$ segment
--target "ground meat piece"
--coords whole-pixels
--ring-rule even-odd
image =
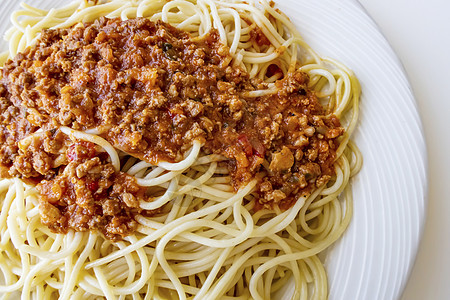
[[[86,176],[89,173],[99,173],[102,171],[101,164],[99,157],[94,157],[91,159],[85,160],[84,162],[78,165],[77,166],[75,170],[76,170],[76,174],[78,178],[82,178]]]
[[[317,187],[319,187],[323,185],[328,182],[331,178],[331,176],[329,175],[323,175],[321,176],[317,179],[315,183]]]
[[[270,164],[269,168],[274,171],[280,171],[288,169],[290,169],[294,163],[294,157],[290,149],[285,146],[283,146],[282,150],[273,154],[271,163]]]
[[[261,46],[265,45],[269,45],[271,44],[267,37],[266,37],[262,31],[260,27],[255,26],[250,32],[250,37],[257,45]]]
[[[305,164],[300,166],[299,168],[299,172],[305,176],[307,180],[312,179],[310,178],[315,178],[319,175],[321,174],[321,170],[320,166],[316,163],[309,162]]]
[[[273,190],[271,197],[272,195],[272,198],[275,203],[279,203],[282,200],[286,198],[286,196],[284,192],[280,190],[275,190],[274,192]]]
[[[16,156],[14,163],[12,167],[9,172],[9,173],[14,175],[19,174],[24,178],[36,177],[40,175],[39,174],[35,169],[34,171],[32,160],[32,153],[30,158],[30,156]]]
[[[53,204],[58,202],[63,196],[63,195],[66,191],[66,182],[60,179],[56,179],[51,181],[44,180],[40,182],[39,187],[41,195],[46,196],[41,199],[46,200],[40,202],[44,202],[46,201]]]
[[[121,209],[120,202],[116,199],[106,199],[102,204],[102,206],[103,214],[109,216],[113,216],[119,213]]]
[[[72,162],[78,162],[83,161],[88,158],[90,158],[94,156],[96,152],[95,145],[92,143],[84,141],[80,141],[72,144],[68,148],[67,153],[66,153],[69,161]]]
[[[39,208],[41,216],[41,222],[46,225],[51,225],[56,223],[60,221],[61,219],[61,213],[59,209],[50,203],[46,201],[40,201],[39,204]]]
[[[139,202],[138,200],[133,194],[129,193],[123,193],[122,195],[122,199],[124,202],[128,207],[139,208]]]

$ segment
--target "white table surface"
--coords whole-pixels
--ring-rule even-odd
[[[450,145],[450,66],[450,0],[359,0],[369,14],[376,22],[403,64],[415,95],[422,120],[426,137],[428,156],[428,174],[429,182],[427,219],[415,264],[401,300],[444,299],[450,299]]]

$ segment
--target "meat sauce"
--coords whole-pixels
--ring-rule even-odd
[[[81,131],[94,128],[117,149],[154,164],[160,161],[178,162],[196,139],[202,142],[204,152],[224,155],[236,189],[256,177],[260,180],[256,191],[259,196],[257,208],[279,206],[287,209],[298,195],[307,195],[313,189],[327,182],[334,174],[333,164],[340,137],[344,131],[337,117],[328,114],[308,87],[309,77],[303,72],[290,73],[275,82],[276,93],[259,97],[245,96],[251,91],[268,89],[268,84],[250,77],[244,70],[230,65],[232,58],[215,30],[200,38],[193,38],[187,33],[162,22],[155,23],[143,18],[124,21],[102,18],[94,22],[71,28],[43,31],[38,43],[4,64],[0,81],[0,177],[14,176],[39,184],[41,221],[55,232],[66,232],[70,228],[80,231],[97,229],[114,241],[131,233],[136,229],[135,214],[154,214],[139,208],[139,201],[151,201],[151,195],[147,195],[133,177],[114,169],[106,154],[94,144],[66,137],[58,128],[63,125]],[[252,37],[258,45],[269,42],[261,30],[254,30]],[[279,71],[275,65],[267,71],[275,74]]]

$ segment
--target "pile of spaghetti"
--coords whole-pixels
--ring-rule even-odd
[[[95,299],[99,297],[110,299],[272,299],[284,293],[295,299],[325,299],[328,295],[327,276],[319,255],[344,233],[352,216],[352,198],[349,180],[361,168],[362,156],[350,139],[358,118],[359,85],[352,72],[338,62],[320,57],[306,44],[288,18],[267,1],[215,0],[136,0],[84,1],[46,11],[23,4],[23,9],[12,14],[13,27],[6,33],[10,51],[0,57],[2,72],[0,79],[0,271],[0,294],[7,296],[21,293],[23,299]]]

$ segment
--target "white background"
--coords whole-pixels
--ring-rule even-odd
[[[422,120],[427,144],[429,185],[427,218],[423,236],[414,268],[403,295],[402,300],[437,299],[450,299],[450,153],[450,9],[450,0],[359,0],[369,14],[376,22],[403,64],[415,95]]]

